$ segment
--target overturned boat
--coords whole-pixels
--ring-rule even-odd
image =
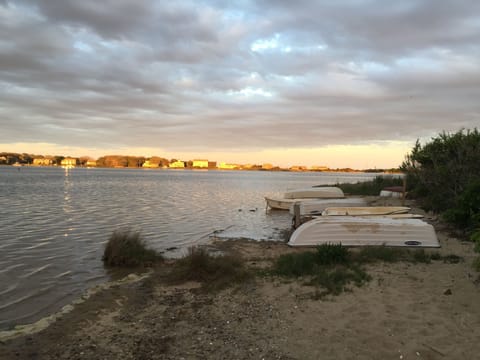
[[[285,192],[283,197],[265,197],[267,208],[285,210],[289,210],[291,206],[295,203],[299,201],[305,201],[323,199],[341,199],[345,197],[343,192],[340,188],[334,187],[313,187],[309,188],[294,189]]]
[[[284,193],[284,198],[289,199],[299,199],[320,198],[344,198],[345,196],[343,192],[340,188],[336,187],[329,187],[325,186],[323,187],[315,187],[296,189],[290,190]]]
[[[301,216],[312,215],[320,215],[325,209],[333,207],[365,207],[367,203],[366,199],[358,197],[359,198],[355,198],[351,198],[331,199],[306,199],[298,200],[293,204],[298,204],[300,213]],[[291,214],[294,215],[294,209],[292,204],[289,209]]]
[[[433,226],[419,219],[391,218],[382,216],[368,217],[336,216],[322,216],[307,222],[298,227],[293,233],[288,243],[291,246],[315,246],[323,244],[341,244],[345,246],[383,246],[406,247],[440,247],[435,231]]]
[[[289,210],[290,208],[299,199],[288,199],[277,197],[265,197],[266,204],[267,208],[269,208],[279,210]]]
[[[396,206],[384,206],[354,207],[350,207],[328,207],[322,212],[322,216],[365,216],[384,215],[405,214],[412,210],[408,207]]]

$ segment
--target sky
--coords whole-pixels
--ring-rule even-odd
[[[480,122],[480,2],[475,0],[348,0],[166,1],[144,0],[0,0],[0,151],[95,157],[110,154],[157,156],[186,160],[205,158],[219,162],[340,167],[381,168],[398,167],[417,139],[425,142],[443,131],[450,132],[478,127]]]

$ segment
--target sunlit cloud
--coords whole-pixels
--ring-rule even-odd
[[[385,166],[382,150],[364,160],[351,155],[349,166],[343,162],[344,151],[360,152],[360,148],[373,149],[380,143],[413,143],[418,138],[428,138],[440,132],[476,127],[480,122],[480,69],[478,40],[480,36],[480,3],[408,0],[386,6],[379,0],[325,2],[305,1],[301,3],[271,1],[255,2],[190,1],[161,4],[153,0],[126,1],[104,4],[94,0],[74,1],[19,0],[0,2],[0,142],[4,151],[37,152],[38,144],[50,144],[46,152],[68,152],[96,156],[108,153],[164,154],[175,157],[179,154],[228,154],[234,159],[243,156],[247,162],[261,161],[279,163],[299,150],[306,162],[314,162],[313,153],[338,157],[328,166],[364,167],[377,160],[377,166]],[[405,153],[405,148],[392,147],[390,166],[396,166]],[[322,149],[311,152],[304,149]]]

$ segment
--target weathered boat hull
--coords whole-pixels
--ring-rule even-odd
[[[285,192],[284,197],[287,199],[297,199],[318,198],[344,198],[345,196],[343,192],[340,188],[336,187],[313,187],[309,188],[295,189]]]
[[[273,209],[288,210],[293,214],[293,204],[300,203],[300,215],[309,215],[320,214],[327,208],[337,206],[345,206],[350,207],[367,205],[366,200],[362,198],[351,198],[329,199],[292,199],[269,197],[265,197],[267,206]]]
[[[295,203],[296,199],[275,198],[269,197],[265,197],[266,203],[268,208],[279,210],[289,210],[291,206]]]
[[[300,216],[311,215],[319,215],[326,209],[332,207],[339,206],[346,207],[367,206],[367,201],[363,198],[344,198],[340,199],[301,199],[294,203],[298,203],[300,208]],[[292,215],[294,214],[293,203],[290,208],[290,212]]]
[[[346,216],[348,217],[337,216],[333,217],[326,216],[317,218],[303,224],[294,231],[288,243],[291,246],[315,246],[323,244],[341,244],[345,246],[382,246],[405,247],[440,247],[433,226],[418,219],[393,219],[385,217],[371,217],[367,218]]]
[[[412,210],[408,207],[396,206],[376,206],[374,207],[331,207],[327,208],[322,212],[322,216],[358,216],[381,215],[405,214]]]

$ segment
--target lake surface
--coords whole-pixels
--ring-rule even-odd
[[[17,167],[0,166],[0,330],[19,324],[30,323],[59,309],[81,295],[87,288],[110,279],[101,260],[104,246],[113,231],[124,229],[138,230],[149,245],[156,250],[164,251],[166,256],[179,257],[189,246],[208,242],[212,235],[225,238],[243,237],[259,240],[276,240],[292,223],[288,212],[277,211],[265,212],[264,195],[281,195],[286,189],[341,182],[353,182],[370,180],[377,174],[339,173],[304,173],[282,172],[111,169]]]

